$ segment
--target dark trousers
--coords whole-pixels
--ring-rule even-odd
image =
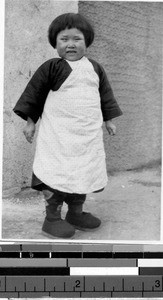
[[[50,220],[59,219],[61,216],[61,209],[64,201],[68,206],[68,208],[69,212],[76,213],[81,213],[82,211],[83,203],[85,202],[86,198],[86,194],[75,194],[77,193],[72,194],[56,190],[53,189],[45,185],[44,185],[42,189],[43,194],[45,199],[46,211],[47,218]]]

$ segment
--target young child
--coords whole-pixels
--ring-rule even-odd
[[[115,99],[104,70],[100,64],[93,60],[86,57],[86,50],[92,43],[94,39],[94,30],[87,20],[79,14],[67,13],[57,17],[51,24],[49,28],[48,35],[49,41],[53,48],[56,48],[60,58],[54,58],[47,61],[39,67],[29,82],[26,88],[14,108],[14,112],[22,118],[27,121],[26,125],[24,129],[24,134],[28,142],[32,143],[35,131],[35,125],[40,117],[40,122],[36,146],[33,168],[32,188],[43,191],[46,202],[46,217],[42,228],[43,232],[53,237],[60,237],[64,238],[73,236],[75,232],[75,228],[82,230],[87,230],[94,229],[100,226],[101,222],[98,218],[89,213],[83,212],[82,208],[86,198],[86,194],[103,190],[107,183],[107,177],[102,126],[104,120],[108,134],[114,135],[116,131],[116,126],[112,123],[112,119],[121,115],[122,113]],[[64,221],[61,217],[61,209],[64,201],[68,206],[68,212]]]

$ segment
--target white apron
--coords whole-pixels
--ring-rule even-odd
[[[73,62],[68,62],[73,70],[60,88],[56,91],[50,91],[46,100],[41,120],[37,139],[36,150],[33,167],[34,174],[44,183],[54,189],[69,193],[87,194],[102,188],[107,185],[107,178],[102,126],[103,119],[102,116],[99,91],[99,80],[98,76],[94,70],[92,65],[85,56],[81,60]]]

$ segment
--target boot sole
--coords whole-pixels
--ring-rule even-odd
[[[73,225],[75,229],[82,231],[87,231],[88,233],[88,231],[92,232],[98,230],[99,229],[101,225],[97,227],[93,228],[85,228]],[[72,225],[72,224],[71,223],[71,225]]]
[[[45,232],[45,231],[42,230],[42,234],[45,236],[50,238],[51,239],[60,239],[58,238],[65,239],[69,239],[75,235],[75,233],[71,236],[63,237],[65,236],[54,236],[50,234]]]

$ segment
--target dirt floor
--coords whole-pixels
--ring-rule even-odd
[[[98,230],[89,232],[85,232],[77,230],[71,240],[146,240],[160,240],[160,219],[161,197],[161,173],[160,168],[150,168],[133,171],[129,171],[113,174],[109,177],[109,181],[107,186],[103,192],[94,194],[89,194],[84,205],[84,211],[89,211],[101,219],[102,223]],[[43,235],[41,231],[42,226],[45,215],[45,209],[43,195],[30,189],[25,189],[13,197],[11,197],[3,200],[2,239],[40,239],[44,240],[49,238]],[[64,217],[67,211],[67,207],[64,203],[63,208],[62,217]]]

